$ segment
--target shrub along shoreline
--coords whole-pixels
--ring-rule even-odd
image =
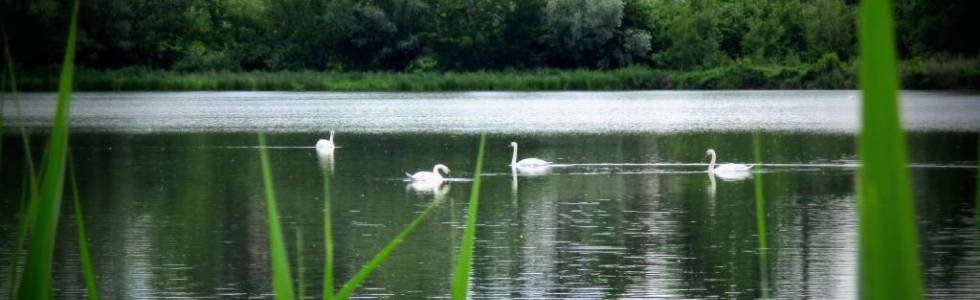
[[[473,91],[506,90],[513,91],[690,89],[853,89],[856,85],[856,63],[841,62],[834,56],[827,56],[815,63],[792,66],[772,66],[739,61],[717,67],[691,71],[663,70],[639,66],[608,70],[569,70],[547,69],[520,71],[432,72],[389,72],[289,71],[270,72],[262,71],[245,72],[225,71],[183,73],[172,71],[158,71],[135,68],[115,70],[78,70],[74,90],[83,91],[357,91]],[[906,89],[980,90],[980,59],[959,59],[955,60],[920,60],[903,62],[901,82]],[[53,90],[57,84],[57,77],[47,72],[29,72],[18,77],[22,90],[33,91]]]

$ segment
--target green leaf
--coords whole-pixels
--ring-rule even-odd
[[[73,79],[73,70],[78,12],[80,3],[76,0],[73,5],[65,55],[59,81],[58,96],[47,156],[43,164],[44,170],[39,193],[37,215],[31,230],[32,237],[27,256],[24,274],[18,294],[19,299],[51,299],[51,273],[52,259],[63,190],[66,153],[68,143],[70,98]]]
[[[480,185],[486,135],[482,133],[477,158],[477,164],[474,173],[473,186],[472,186],[467,214],[466,224],[463,235],[451,282],[452,299],[465,299],[468,292],[468,286],[472,260],[472,255],[475,236],[475,231],[479,197]]]
[[[277,204],[266,146],[266,142],[264,134],[260,132],[258,136],[259,150],[266,201],[269,238],[270,258],[273,271],[273,285],[276,299],[293,299],[294,295],[286,248],[284,243],[277,210]]]
[[[864,299],[922,299],[922,286],[917,244],[918,240],[908,175],[905,138],[900,126],[897,98],[898,79],[892,10],[889,0],[868,0],[860,2],[859,34],[860,56],[859,84],[863,94],[862,125],[858,146],[858,152],[862,162],[858,180],[858,208],[860,224],[860,296]]]

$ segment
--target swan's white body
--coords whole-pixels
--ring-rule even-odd
[[[433,172],[422,171],[411,174],[406,173],[411,181],[416,182],[423,182],[435,184],[440,183],[444,180],[444,176],[439,173],[440,170],[447,174],[451,171],[448,167],[442,164],[438,164],[433,167]]]
[[[525,169],[528,168],[542,168],[551,165],[551,163],[537,158],[527,158],[517,161],[518,146],[516,142],[511,142],[509,146],[513,148],[513,152],[512,159],[510,166],[513,168]]]
[[[725,180],[738,180],[751,177],[750,169],[755,165],[733,164],[729,163],[716,166],[716,152],[712,149],[708,149],[706,153],[710,158],[710,162],[707,171],[709,174]]]
[[[334,141],[334,131],[332,130],[331,129],[329,139],[319,139],[316,144],[315,147],[316,148],[318,152],[327,151],[333,151],[336,147]]]
[[[511,169],[513,174],[518,174],[522,176],[537,176],[548,175],[552,173],[552,168],[548,165],[540,165],[542,166],[524,167],[512,167]]]

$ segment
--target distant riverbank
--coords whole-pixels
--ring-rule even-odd
[[[856,87],[856,63],[840,62],[833,56],[814,63],[791,66],[774,66],[739,62],[735,62],[719,67],[686,71],[653,69],[646,67],[632,67],[609,70],[566,70],[548,69],[521,71],[430,72],[358,72],[314,71],[246,72],[224,71],[187,73],[139,69],[103,70],[79,70],[75,80],[76,91],[164,91],[231,90],[298,91],[470,91],[498,90],[521,91],[544,90],[638,90],[661,89],[852,89]],[[962,59],[953,61],[917,61],[903,63],[902,86],[911,89],[937,89],[980,90],[980,63],[975,59]],[[31,91],[55,90],[58,72],[32,72],[18,76],[20,90]]]

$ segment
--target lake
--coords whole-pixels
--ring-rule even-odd
[[[263,298],[272,294],[265,205],[255,132],[266,131],[284,233],[294,272],[303,272],[307,296],[319,298],[323,287],[323,168],[331,170],[335,273],[338,288],[425,208],[434,207],[421,223],[353,295],[360,298],[448,298],[453,263],[463,230],[480,132],[488,132],[471,282],[472,298],[818,298],[852,298],[857,295],[856,136],[859,104],[854,91],[673,91],[669,92],[283,93],[269,92],[79,93],[73,97],[71,146],[100,294],[107,298]],[[976,220],[980,95],[911,91],[902,93],[903,125],[906,129],[924,282],[928,298],[973,298],[980,293],[980,224]],[[0,281],[6,286],[25,169],[8,93],[6,101],[0,192]],[[55,287],[58,298],[79,298],[84,294],[71,202],[65,198],[55,255]],[[35,158],[43,154],[45,127],[50,123],[54,94],[20,94]],[[755,163],[754,143],[761,147],[760,172],[745,180],[720,180],[706,174],[705,149],[716,149],[719,162]],[[429,170],[439,162],[451,167],[451,181],[435,190],[418,190],[404,180],[406,172]],[[519,142],[519,157],[537,157],[559,164],[545,172],[512,173],[510,141]],[[318,156],[312,145],[333,129],[339,146],[332,157]],[[765,198],[758,216],[754,184],[761,180]],[[760,247],[759,222],[764,222],[767,247]],[[302,251],[302,267],[297,271],[296,250]],[[299,230],[304,248],[296,249]]]

